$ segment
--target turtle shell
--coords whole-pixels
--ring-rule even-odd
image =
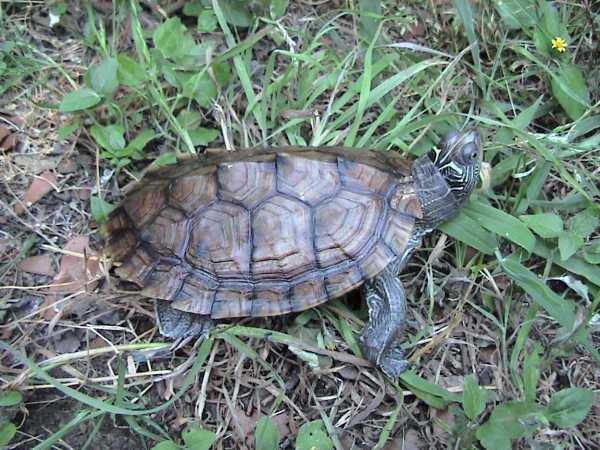
[[[422,217],[421,205],[415,192],[408,162],[371,151],[328,147],[324,148],[291,148],[230,152],[204,157],[183,159],[174,165],[148,172],[112,213],[103,231],[107,242],[106,252],[117,264],[116,274],[123,279],[137,284],[144,296],[166,300],[176,309],[217,318],[278,315],[310,308],[348,292],[379,273],[391,262],[404,254],[418,218]]]

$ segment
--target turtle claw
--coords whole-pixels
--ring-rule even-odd
[[[160,333],[166,337],[175,339],[171,347],[177,349],[183,346],[191,340],[195,338],[204,338],[215,324],[208,317],[179,310],[171,307],[168,302],[160,300],[156,300],[156,307],[157,319]]]
[[[404,354],[400,348],[394,348],[381,355],[378,364],[384,373],[391,379],[396,380],[410,367],[410,363],[404,356]]]

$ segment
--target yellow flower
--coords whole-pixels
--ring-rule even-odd
[[[558,36],[551,40],[552,44],[552,48],[557,50],[560,53],[565,52],[567,48],[567,44],[565,40],[562,38]]]

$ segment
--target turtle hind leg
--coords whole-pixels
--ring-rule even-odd
[[[162,300],[155,300],[156,315],[160,333],[166,337],[176,339],[178,342],[182,340],[189,340],[190,338],[206,336],[210,330],[214,326],[214,322],[207,316],[195,314],[179,310],[171,307],[170,302]]]
[[[396,379],[410,366],[399,346],[404,328],[406,311],[406,299],[404,290],[400,281],[390,268],[386,268],[380,274],[364,283],[362,287],[362,292],[367,301],[369,312],[369,320],[359,340],[361,349],[366,357],[382,369],[385,374],[391,378]]]

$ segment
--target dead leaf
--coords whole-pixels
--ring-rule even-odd
[[[5,150],[7,151],[12,150],[16,146],[18,141],[16,133],[11,133],[13,134],[10,134],[4,139],[0,141],[0,148]]]
[[[1,124],[0,125],[0,142],[1,142],[8,136],[12,133],[10,128],[8,126]]]
[[[38,154],[18,154],[13,156],[13,160],[14,164],[24,169],[29,173],[36,175],[46,170],[56,169],[60,161],[60,157],[56,156],[54,157],[46,155],[42,157]]]
[[[69,330],[63,333],[54,339],[54,347],[55,351],[59,354],[72,353],[78,350],[81,344],[81,340],[74,332]]]
[[[385,446],[383,450],[418,450],[423,448],[421,440],[417,431],[413,429],[408,429],[407,431],[396,436],[389,441]]]
[[[40,176],[35,178],[24,195],[22,201],[26,207],[29,207],[38,201],[49,192],[53,189],[57,182],[56,176],[51,171],[45,170]],[[15,207],[15,214],[22,214],[25,210],[21,203],[17,203]]]
[[[61,258],[60,263],[59,272],[54,279],[54,283],[59,284],[70,283],[66,286],[56,286],[49,289],[54,292],[72,293],[85,289],[89,291],[94,289],[98,282],[96,279],[101,273],[99,261],[95,252],[89,249],[89,237],[80,235],[73,238],[62,248],[66,252],[75,254],[64,254]],[[83,258],[85,250],[87,257],[87,261]]]
[[[55,271],[52,266],[52,260],[49,254],[44,254],[42,255],[33,256],[23,259],[19,264],[19,268],[24,271],[30,273],[49,276],[55,276]]]
[[[450,436],[446,429],[450,430],[454,428],[455,422],[454,415],[446,409],[447,410],[441,410],[431,409],[431,416],[433,420],[433,432],[441,441],[446,442]]]

